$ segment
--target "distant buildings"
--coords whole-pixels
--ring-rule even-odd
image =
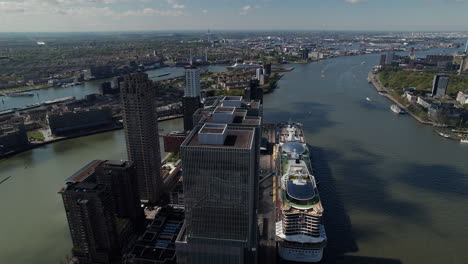
[[[193,129],[192,116],[195,112],[200,106],[200,71],[195,67],[191,66],[187,66],[185,69],[185,87],[184,96],[182,99],[183,110],[184,120],[184,130],[189,131]]]
[[[301,54],[302,60],[308,60],[309,58],[309,49],[307,48],[305,48],[301,50]]]
[[[392,65],[393,62],[395,58],[393,57],[395,57],[395,53],[393,52],[389,53],[388,53],[385,58],[385,65]]]
[[[448,86],[449,80],[449,76],[445,75],[435,75],[434,78],[433,83],[431,96],[443,96],[446,94]]]
[[[133,161],[136,166],[140,197],[143,200],[147,200],[153,203],[158,202],[162,189],[161,166],[161,161],[159,145],[159,135],[155,102],[156,94],[156,90],[153,86],[152,81],[148,79],[148,75],[144,73],[134,73],[124,76],[123,82],[120,82],[122,108],[128,155],[129,160]]]
[[[98,108],[92,108],[81,110],[60,112],[56,113],[51,112],[47,114],[48,123],[52,134],[57,135],[62,135],[72,133],[76,133],[84,130],[93,129],[112,126],[114,123],[112,114],[112,110],[108,107],[102,107]]]
[[[250,88],[246,88],[244,92],[244,98],[248,101],[260,101],[262,104],[263,100],[263,89],[258,87],[261,85],[261,81],[260,83],[259,80],[250,80],[249,87]],[[264,76],[262,73],[261,78],[265,78],[265,74]]]
[[[101,85],[99,90],[101,95],[110,95],[117,94],[121,91],[117,88],[112,88],[112,86],[111,82],[103,82]]]
[[[466,91],[459,91],[457,95],[456,100],[457,101],[461,104],[468,104],[468,90]]]
[[[383,54],[380,56],[380,60],[379,65],[383,67],[385,66],[386,62],[386,56],[387,55]]]
[[[92,67],[90,67],[89,72],[91,78],[97,79],[108,78],[114,76],[113,66],[94,66]]]
[[[262,67],[264,70],[264,74],[269,75],[273,72],[272,71],[271,63],[266,63],[262,65]]]
[[[29,143],[27,133],[25,128],[23,118],[12,118],[4,121],[0,123],[0,157],[9,153],[13,153],[13,152],[18,150],[22,150],[28,147]]]

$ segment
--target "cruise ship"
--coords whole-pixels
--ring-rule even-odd
[[[261,68],[262,66],[263,65],[253,63],[253,62],[248,64],[246,63],[237,63],[237,61],[234,65],[230,66],[227,67],[227,68],[232,70],[239,69],[257,68]]]
[[[323,250],[327,243],[327,238],[322,218],[324,210],[322,206],[316,181],[313,172],[309,156],[310,154],[304,136],[301,124],[289,122],[288,124],[281,127],[279,137],[280,141],[278,153],[281,160],[281,178],[277,178],[276,183],[279,188],[277,188],[275,199],[276,213],[276,240],[278,243],[278,250],[281,258],[288,261],[303,262],[319,262],[323,256]]]

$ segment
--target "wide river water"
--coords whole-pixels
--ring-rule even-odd
[[[407,116],[398,116],[389,111],[390,102],[383,98],[366,81],[367,74],[379,59],[378,55],[337,58],[303,65],[293,65],[294,71],[286,73],[275,93],[265,95],[264,122],[272,122],[292,120],[303,123],[308,142],[311,146],[315,174],[320,184],[320,191],[326,212],[325,222],[329,240],[325,255],[326,263],[404,263],[413,264],[468,263],[468,227],[466,223],[468,216],[468,146],[439,137],[430,127],[421,124]],[[71,244],[62,202],[58,192],[65,179],[92,159],[126,159],[123,130],[54,143],[0,161],[0,179],[13,176],[0,186],[0,263],[37,264],[59,263],[70,250]],[[159,123],[160,127],[167,131],[182,128],[181,119]]]

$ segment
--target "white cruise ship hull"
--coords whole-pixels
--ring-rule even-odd
[[[319,249],[299,249],[297,248],[283,247],[280,242],[278,246],[278,251],[281,258],[288,261],[301,262],[320,262],[323,256],[323,248]]]

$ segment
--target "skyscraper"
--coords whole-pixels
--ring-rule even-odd
[[[139,194],[141,199],[156,203],[159,199],[162,189],[161,166],[161,161],[159,143],[159,135],[155,102],[156,94],[156,90],[153,86],[152,81],[148,79],[148,75],[144,73],[133,73],[123,77],[123,82],[120,82],[123,117],[126,138],[127,150],[129,160],[133,162],[136,167]]]
[[[208,123],[194,129],[182,145],[181,150],[184,178],[184,195],[186,214],[186,229],[183,237],[179,240],[177,245],[181,259],[181,263],[227,263],[231,264],[250,263],[249,260],[254,259],[256,244],[256,189],[256,168],[255,129],[250,127],[230,127],[226,124],[215,124]],[[218,112],[221,119],[227,118],[231,115]]]
[[[439,74],[434,76],[432,91],[432,96],[444,96],[446,93],[448,86],[449,80],[449,76],[445,75],[439,75]]]
[[[135,227],[136,230],[142,230],[145,216],[140,204],[140,200],[138,192],[138,187],[135,167],[132,162],[126,161],[103,161],[95,170],[97,184],[105,185],[111,194],[115,205],[115,213],[117,217],[130,219]]]
[[[193,125],[192,116],[195,112],[200,106],[200,71],[195,67],[191,66],[187,66],[185,69],[185,87],[184,96],[182,100],[184,119],[184,130],[189,131],[193,129]]]
[[[184,96],[189,97],[199,97],[200,95],[200,73],[199,69],[193,66],[189,66],[185,67],[185,79],[186,83],[185,84]]]
[[[105,185],[95,183],[94,169],[103,161],[93,161],[73,175],[67,179],[65,187],[59,192],[62,196],[73,244],[73,256],[78,259],[80,264],[111,263],[115,258],[119,256],[118,247],[118,238],[115,219],[113,201],[112,197]]]

